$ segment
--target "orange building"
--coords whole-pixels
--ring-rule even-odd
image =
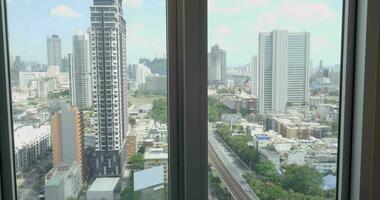
[[[71,107],[67,104],[61,104],[61,111],[57,113],[52,117],[51,128],[51,137],[53,161],[54,166],[59,166],[63,162],[71,161],[75,160],[79,163],[81,170],[82,181],[86,176],[86,166],[84,143],[84,129],[83,116],[81,112],[75,107]]]
[[[127,162],[130,162],[131,157],[137,152],[136,140],[136,136],[135,131],[131,130],[126,137],[126,141],[127,155]]]

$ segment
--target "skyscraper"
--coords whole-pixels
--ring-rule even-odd
[[[61,61],[62,57],[61,52],[61,41],[58,35],[56,34],[54,34],[47,38],[47,56],[48,66],[60,66],[61,68]]]
[[[211,47],[211,51],[208,55],[208,79],[209,83],[217,83],[225,81],[226,77],[226,51],[220,49],[218,45],[215,45]]]
[[[20,56],[16,56],[16,57],[13,63],[11,63],[10,70],[11,87],[12,86],[19,86],[20,84],[20,76],[21,64],[21,60]]]
[[[72,50],[72,54],[70,58],[70,88],[72,101],[72,105],[82,109],[88,107],[92,105],[92,100],[91,85],[90,50],[89,38],[88,34],[83,32],[78,32],[73,37]]]
[[[64,56],[61,61],[60,73],[61,72],[65,72],[65,73],[69,72],[70,63],[69,62],[69,58],[65,56]]]
[[[271,112],[284,112],[287,105],[301,105],[308,102],[309,94],[309,87],[308,74],[309,62],[310,34],[306,32],[290,32],[283,30],[275,30],[271,32],[263,33],[259,33],[259,85],[260,113]]]
[[[254,96],[258,97],[259,85],[259,75],[258,60],[258,56],[256,55],[254,56],[252,56],[250,65],[251,71],[250,69],[251,75],[252,93]]]
[[[126,47],[126,23],[123,17],[122,0],[93,0],[93,6],[91,6],[91,34],[92,82],[93,90],[92,95],[95,114],[96,145],[95,149],[96,159],[96,171],[97,176],[119,176],[122,172],[124,161],[124,137],[127,132],[128,124],[127,111],[128,107],[127,96],[127,82]]]
[[[83,116],[81,112],[75,107],[71,107],[67,104],[61,104],[61,111],[57,113],[52,117],[51,128],[51,137],[53,153],[53,163],[55,167],[59,166],[63,162],[77,161],[79,165],[81,170],[81,175],[84,179],[86,175],[86,162],[84,153],[84,127]]]

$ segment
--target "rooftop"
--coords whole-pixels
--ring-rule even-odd
[[[256,134],[255,137],[259,140],[269,140],[272,138],[266,134]]]
[[[114,178],[108,177],[106,178],[96,178],[94,182],[92,184],[88,190],[88,192],[95,191],[114,191],[114,190],[118,183],[120,179],[121,178]]]
[[[168,154],[164,152],[163,148],[151,148],[149,151],[144,154],[144,160],[159,159],[168,159]]]
[[[24,147],[22,146],[28,145],[39,139],[43,137],[47,134],[50,134],[50,126],[45,125],[38,128],[34,128],[31,126],[24,126],[16,129],[14,133],[14,137],[15,149],[20,149]]]
[[[45,181],[45,185],[58,185],[64,177],[69,176],[73,176],[71,175],[77,172],[77,170],[80,170],[79,165],[77,162],[73,161],[74,162],[68,162],[62,163],[58,166],[53,168],[46,174]]]

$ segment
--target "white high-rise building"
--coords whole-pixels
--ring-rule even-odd
[[[252,95],[256,96],[257,98],[259,91],[259,75],[258,60],[258,56],[256,55],[254,56],[252,56],[250,66],[251,77],[252,91]]]
[[[138,64],[136,68],[136,73],[135,78],[136,76],[136,82],[138,85],[145,84],[146,80],[146,78],[147,76],[152,74],[150,68],[142,64]]]
[[[125,142],[124,139],[127,132],[128,125],[127,108],[128,110],[127,91],[127,82],[126,45],[126,23],[123,17],[122,0],[93,0],[93,6],[91,6],[91,36],[92,88],[92,96],[95,115],[95,131],[96,144],[95,149],[96,159],[96,170],[97,176],[119,176],[122,172],[124,161],[123,151]]]
[[[211,83],[216,83],[221,82],[226,80],[226,51],[218,47],[220,46],[216,45],[215,45],[211,47],[211,52],[208,53],[208,81]]]
[[[259,89],[260,113],[275,112],[285,112],[286,106],[289,105],[302,105],[308,103],[309,93],[309,77],[308,72],[310,60],[309,56],[310,42],[310,34],[306,32],[289,32],[285,30],[275,30],[271,32],[263,33],[259,33],[259,59],[258,63],[259,69]]]
[[[47,38],[47,56],[48,66],[60,66],[61,68],[61,61],[62,57],[61,50],[61,41],[58,35],[56,34],[54,34]]]
[[[72,53],[70,56],[70,90],[72,101],[72,105],[77,107],[81,109],[86,108],[92,105],[91,80],[91,63],[90,54],[91,54],[90,50],[89,37],[88,33],[84,32],[79,32],[74,35],[72,39]]]

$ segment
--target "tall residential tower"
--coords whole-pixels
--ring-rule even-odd
[[[96,145],[95,149],[96,155],[96,176],[118,176],[122,173],[124,161],[124,139],[127,132],[128,124],[127,111],[128,107],[127,98],[127,82],[126,45],[126,23],[123,17],[122,0],[93,0],[93,6],[91,6],[91,34],[90,38],[91,42],[92,90],[92,96],[95,115],[95,129]]]
[[[211,52],[208,53],[208,82],[212,84],[221,82],[225,81],[226,77],[226,51],[221,49],[220,49],[218,45],[215,45],[211,47]]]
[[[54,34],[47,38],[47,56],[48,66],[59,66],[61,67],[62,54],[61,53],[61,41],[58,35],[56,34]]]
[[[70,89],[72,101],[72,105],[77,107],[81,109],[86,108],[92,105],[91,82],[91,72],[90,49],[89,38],[88,33],[84,32],[78,32],[73,37],[72,49],[72,53],[70,57]]]
[[[258,96],[259,94],[260,113],[277,112],[285,112],[287,105],[302,105],[307,103],[309,98],[309,79],[308,72],[310,60],[309,56],[310,42],[310,34],[306,32],[290,32],[283,30],[275,30],[271,32],[263,33],[259,33],[259,89]]]

